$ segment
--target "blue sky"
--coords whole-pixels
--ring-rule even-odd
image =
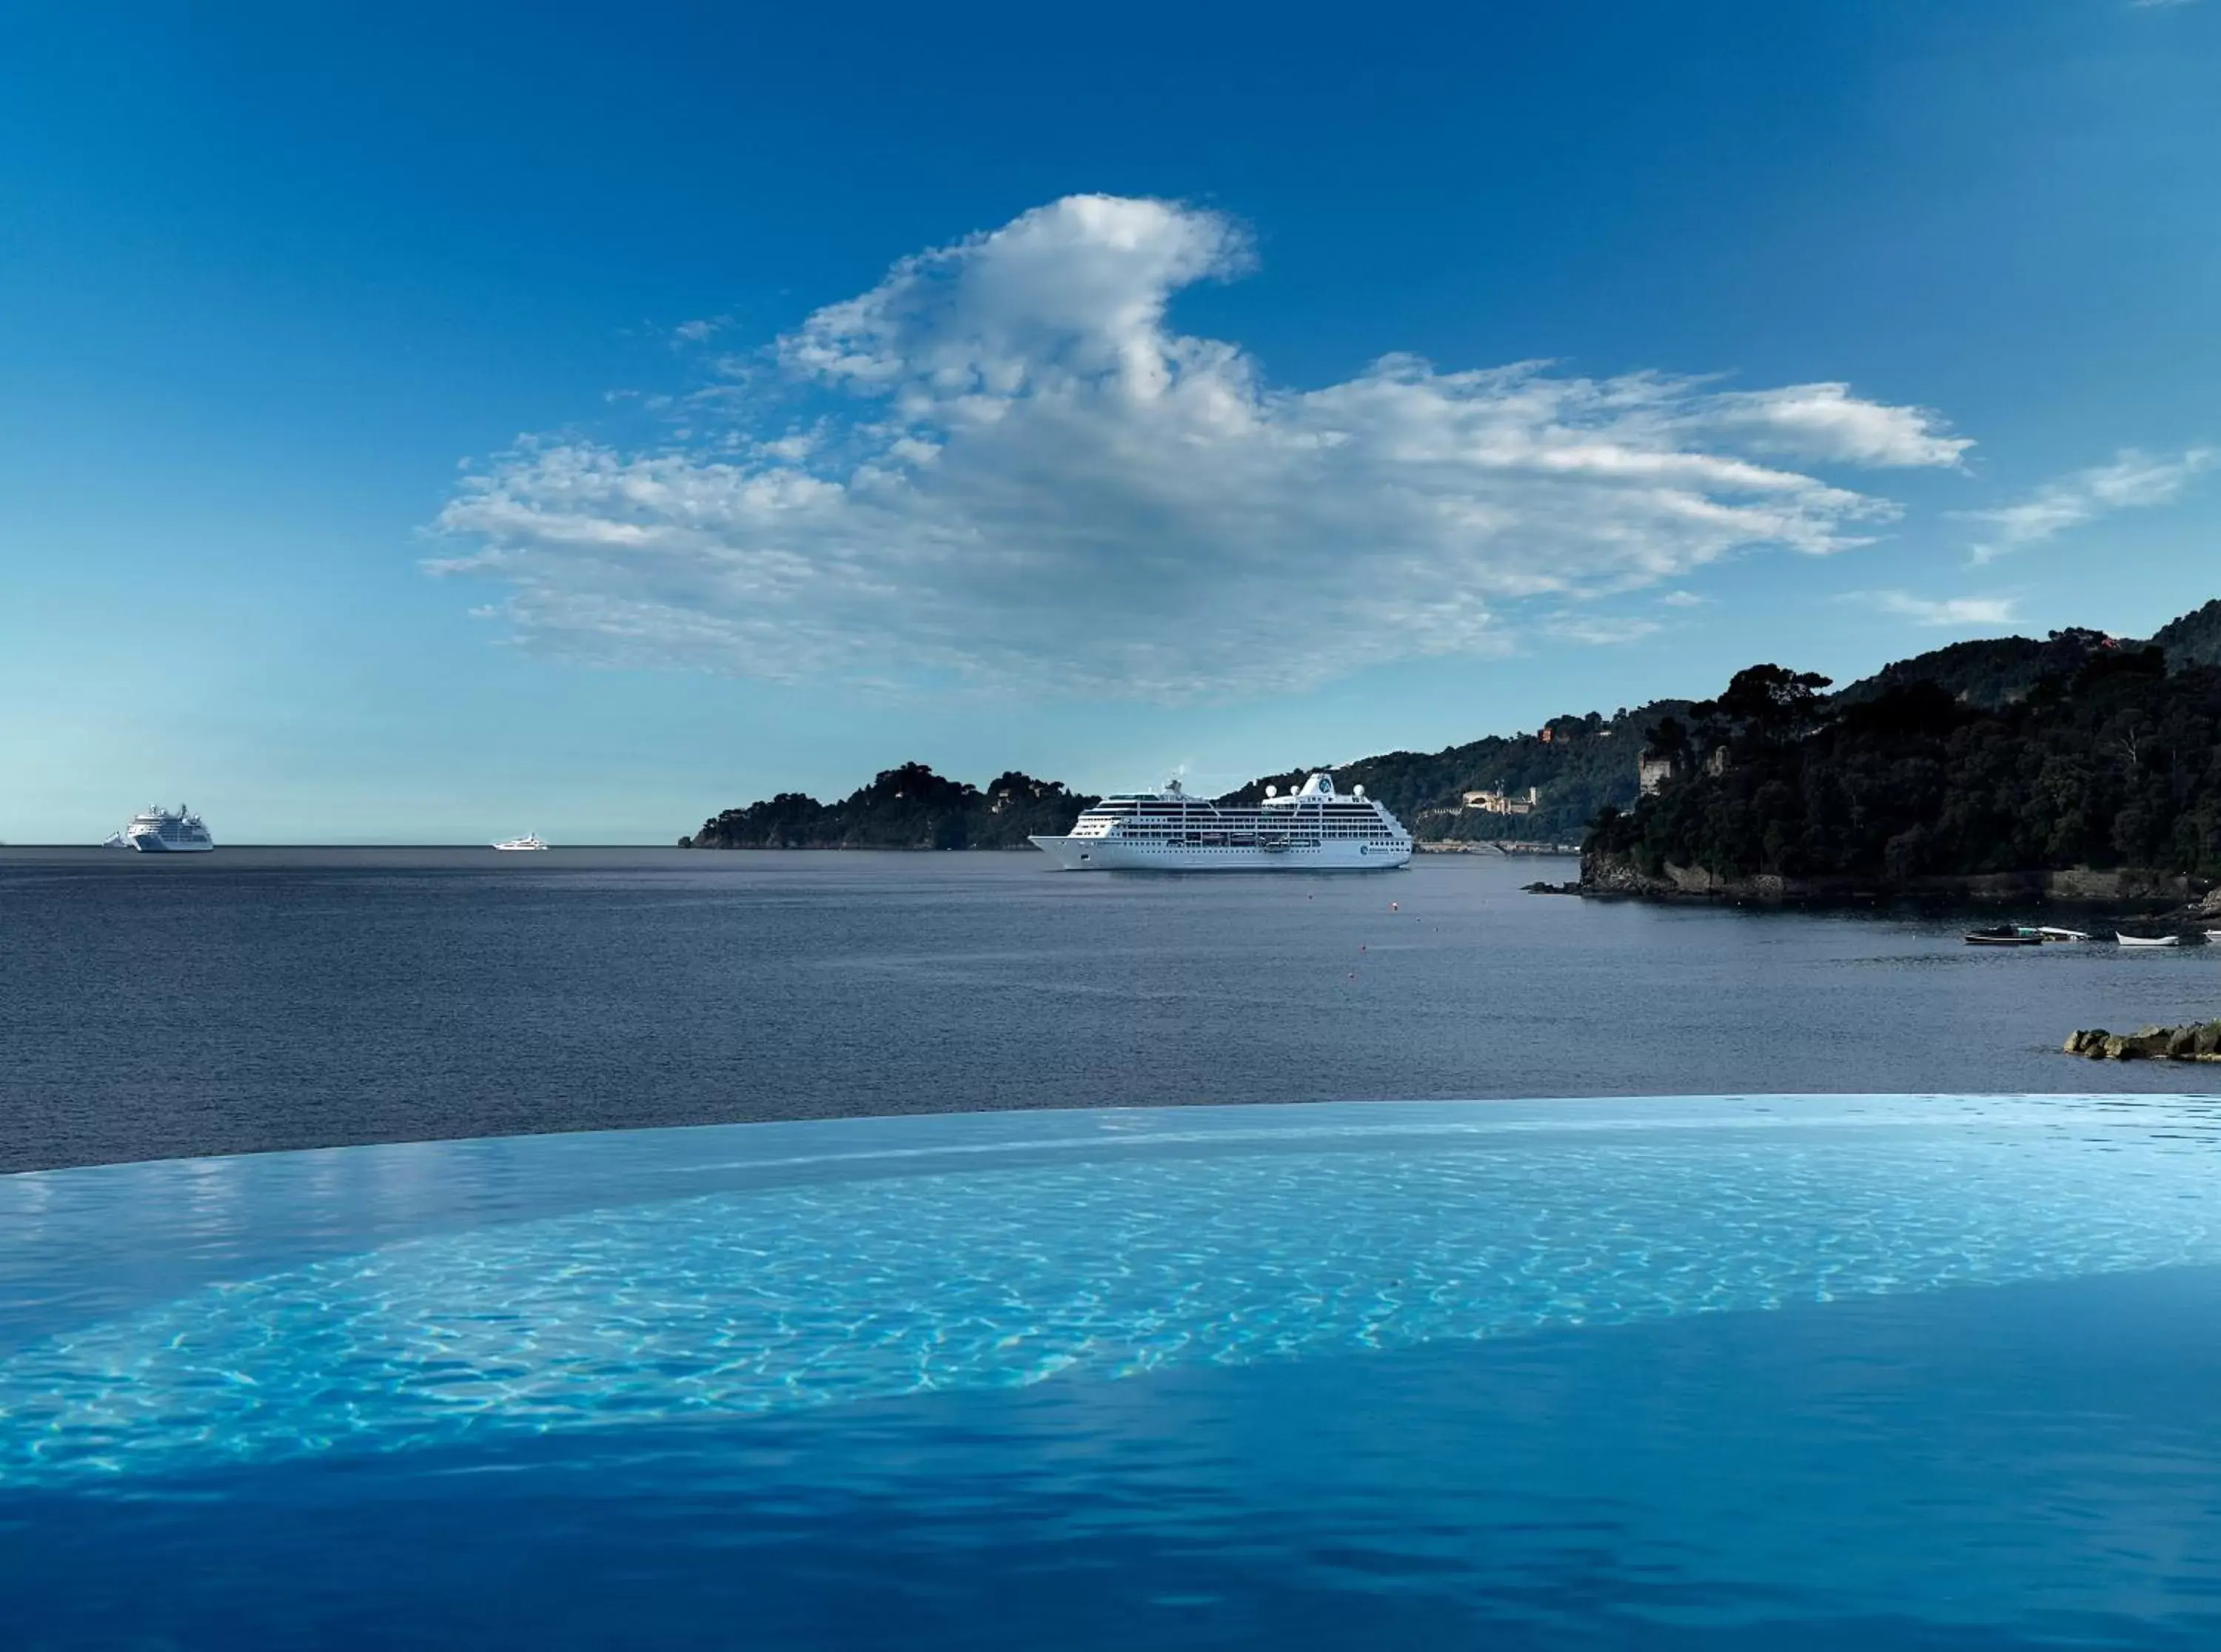
[[[2210,171],[2221,143],[2221,0],[1869,3],[1052,9],[636,8],[16,6],[0,33],[0,839],[93,841],[151,796],[191,801],[227,841],[668,840],[718,807],[790,788],[833,795],[910,757],[976,781],[1013,765],[1098,790],[1186,772],[1195,783],[1533,726],[1546,716],[1705,690],[1761,657],[1845,676],[1959,636],[2085,622],[2135,633],[2221,592],[2221,227]]]

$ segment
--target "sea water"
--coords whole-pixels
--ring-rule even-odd
[[[1603,904],[1520,893],[1522,882],[1572,876],[1570,861],[1423,856],[1408,873],[1173,875],[1060,874],[1038,853],[910,855],[642,851],[259,851],[226,847],[205,857],[0,849],[0,1169],[425,1138],[794,1118],[1057,1107],[1723,1091],[2221,1089],[2221,1068],[2079,1063],[2057,1053],[2068,1031],[2210,1017],[2221,1003],[2221,946],[2135,953],[2105,945],[1987,950],[1963,946],[1964,913],[1824,913]]]

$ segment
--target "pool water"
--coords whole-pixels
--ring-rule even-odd
[[[2221,1113],[2194,1099],[1830,1096],[1448,1103],[949,1116],[379,1147],[41,1173],[0,1179],[0,1617],[11,1647],[912,1646],[2199,1646],[2221,1638]]]

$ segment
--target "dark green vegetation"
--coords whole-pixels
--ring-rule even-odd
[[[1893,885],[1914,879],[2085,867],[2144,869],[2201,876],[2221,876],[2221,667],[2202,663],[2221,627],[2221,604],[2171,625],[2155,645],[2118,644],[2086,631],[1961,645],[1902,664],[1835,698],[1823,697],[1826,680],[1764,664],[1739,672],[1725,694],[1656,727],[1654,745],[1675,763],[1675,777],[1629,813],[1612,807],[1600,815],[1586,845],[1598,865],[1618,863],[1654,879],[1671,866],[1698,869],[1722,878],[1854,876]]]
[[[1605,807],[1631,807],[1636,794],[1636,760],[1647,731],[1662,720],[1687,711],[1686,701],[1659,701],[1631,711],[1558,716],[1536,732],[1484,739],[1432,753],[1398,751],[1339,765],[1333,772],[1343,790],[1362,783],[1423,841],[1537,840],[1574,841]],[[1524,800],[1530,787],[1540,794],[1531,814],[1506,815],[1462,806],[1467,793],[1491,791]],[[1265,784],[1301,785],[1304,770],[1259,777],[1231,795],[1231,801],[1252,801],[1262,796]]]
[[[2054,633],[2044,639],[2014,637],[1961,642],[1886,666],[1873,676],[1847,688],[1836,698],[1848,704],[1876,699],[1891,691],[1923,683],[1934,683],[1955,699],[1980,708],[1996,708],[2025,697],[2043,677],[2073,672],[2094,653],[2110,645],[2104,633],[2077,629]]]
[[[2055,631],[2044,639],[2013,637],[1961,642],[1892,664],[1842,691],[1838,698],[1845,702],[1873,699],[1891,689],[1924,682],[1935,682],[1955,698],[1980,708],[1994,708],[2026,696],[2043,678],[2071,673],[2097,651],[2124,645],[2093,629]],[[2170,668],[2221,664],[2221,599],[2217,599],[2162,627],[2149,641],[2162,649]]]
[[[2221,666],[2221,599],[2216,599],[2162,627],[2150,640],[2163,650],[2172,668],[2199,664]]]
[[[1017,771],[1005,772],[984,790],[942,777],[926,766],[914,763],[879,773],[870,784],[830,806],[798,793],[785,793],[741,809],[728,810],[710,820],[681,846],[704,848],[923,849],[1019,848],[1035,833],[1060,834],[1095,798],[1070,793],[1060,782],[1040,781]]]

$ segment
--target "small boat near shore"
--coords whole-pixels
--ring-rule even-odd
[[[2029,947],[2040,946],[2043,943],[2042,936],[2031,931],[2026,931],[2012,926],[1999,926],[1993,928],[1967,932],[1963,937],[1965,944],[1978,946],[2011,946]]]
[[[2177,934],[2161,937],[2139,937],[2117,932],[2115,938],[2118,944],[2124,947],[2148,948],[2174,947],[2180,944],[2180,938]]]
[[[2043,944],[2088,943],[2093,938],[2090,932],[2054,926],[2036,926],[2023,929],[2022,933],[2034,933]]]

